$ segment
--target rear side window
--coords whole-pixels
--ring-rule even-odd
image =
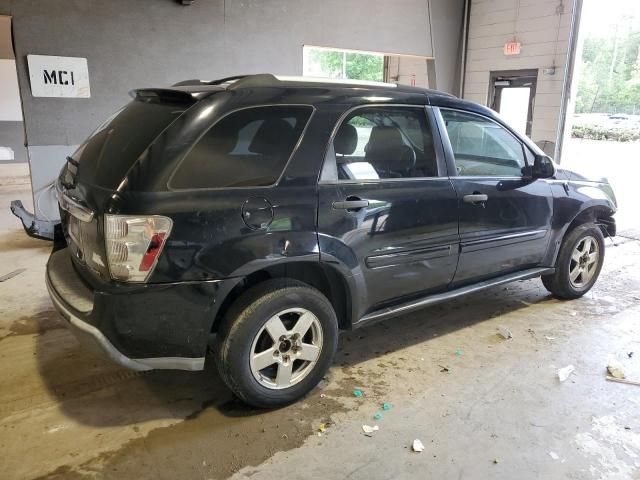
[[[269,106],[244,109],[229,114],[213,125],[193,147],[180,164],[169,183],[172,189],[181,189],[243,187],[266,186],[273,185],[281,175],[311,115],[313,109],[309,106]]]

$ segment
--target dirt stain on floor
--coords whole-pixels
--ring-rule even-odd
[[[0,336],[0,341],[9,337],[25,335],[40,335],[48,331],[58,329],[62,329],[66,327],[62,319],[53,310],[47,310],[38,313],[32,316],[23,316],[12,322],[8,328],[8,332],[4,335]]]
[[[317,434],[319,423],[330,423],[330,415],[347,409],[329,390],[322,394],[317,390],[305,400],[278,410],[253,410],[234,399],[215,405],[203,404],[201,409],[194,412],[181,423],[152,430],[148,435],[130,440],[117,450],[104,453],[75,468],[64,465],[38,479],[81,479],[99,477],[105,479],[120,479],[125,478],[148,479],[205,478],[220,479],[228,477],[245,466],[257,466],[280,451],[286,451],[301,446],[308,437]]]

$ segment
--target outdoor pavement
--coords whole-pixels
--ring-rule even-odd
[[[550,298],[537,279],[515,283],[342,335],[336,360],[322,385],[295,405],[275,411],[253,411],[232,398],[209,361],[205,372],[130,372],[82,351],[52,307],[44,286],[44,267],[51,245],[27,237],[7,208],[10,200],[21,199],[31,208],[28,184],[0,185],[0,276],[21,267],[27,270],[0,285],[0,477],[10,479],[50,478],[55,479],[218,479],[329,478],[378,479],[430,478],[565,479],[639,479],[640,471],[640,387],[605,381],[605,368],[611,357],[623,364],[628,378],[640,379],[640,241],[618,238],[616,247],[608,242],[603,274],[591,294],[567,303]],[[557,369],[572,364],[576,371],[562,384],[557,377]],[[413,439],[420,439],[426,447],[422,454],[410,451]],[[372,437],[363,435],[363,424],[380,426]],[[501,327],[513,332],[509,341],[496,334]],[[357,388],[365,393],[361,398],[352,395]],[[390,410],[381,410],[382,403],[390,403]]]

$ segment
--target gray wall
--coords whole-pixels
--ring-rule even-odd
[[[13,15],[15,48],[19,69],[28,145],[78,144],[109,113],[128,100],[126,91],[139,86],[162,86],[187,78],[212,78],[241,73],[269,72],[284,74],[302,74],[302,45],[306,44],[428,56],[434,56],[430,39],[428,2],[424,0],[323,0],[247,0],[243,1],[197,0],[192,6],[184,7],[171,0],[16,0],[10,3],[10,11],[2,13]],[[30,94],[25,54],[37,54],[86,57],[88,61],[92,99],[33,99]]]
[[[438,88],[456,93],[456,69],[458,42],[462,13],[462,0],[258,0],[196,0],[192,6],[182,6],[172,0],[0,0],[0,14],[13,15],[14,42],[22,97],[29,155],[35,191],[49,192],[39,179],[53,178],[64,161],[63,153],[72,151],[103,119],[129,100],[127,92],[134,88],[148,86],[164,86],[189,78],[213,79],[236,74],[269,72],[279,74],[302,75],[302,45],[311,45],[435,57]],[[91,90],[91,99],[31,98],[26,61],[27,54],[87,57]],[[47,216],[56,214],[54,208],[47,210],[48,200],[39,201]],[[432,42],[431,23],[437,38]]]
[[[14,155],[13,162],[27,162],[27,152],[24,143],[24,126],[23,122],[4,121],[0,121],[0,146],[12,148]]]
[[[431,19],[434,55],[435,59],[436,81],[435,88],[460,96],[460,77],[462,38],[464,7],[465,0],[430,0]]]

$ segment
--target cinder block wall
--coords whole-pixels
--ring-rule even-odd
[[[537,89],[534,106],[531,137],[534,142],[547,141],[556,142],[570,35],[574,0],[471,0],[464,91],[464,98],[488,105],[490,71],[530,69],[538,69]],[[521,54],[516,56],[505,56],[503,52],[505,43],[514,40],[521,43]],[[555,65],[555,73],[543,73]]]

